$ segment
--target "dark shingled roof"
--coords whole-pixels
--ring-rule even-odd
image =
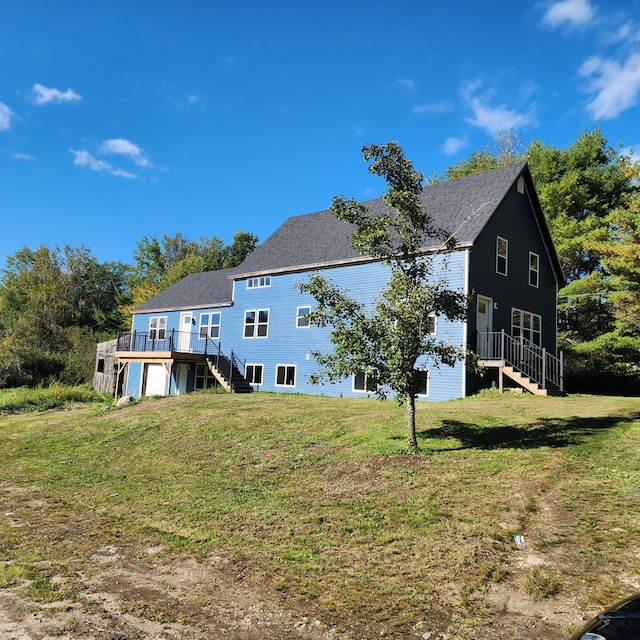
[[[338,221],[329,210],[292,217],[244,260],[238,271],[237,277],[248,274],[286,270],[347,261],[360,257],[358,253],[350,244],[349,236],[356,226]],[[423,190],[420,200],[437,227],[441,227],[453,233],[458,244],[472,244],[486,224],[514,182],[527,166],[522,163],[458,179],[426,186]],[[387,209],[382,197],[363,203],[373,216]],[[424,249],[440,246],[441,241],[425,238]]]
[[[229,277],[237,272],[238,268],[227,269],[191,274],[156,295],[134,309],[134,313],[183,309],[191,309],[228,304],[232,303],[232,292],[233,282]]]
[[[349,236],[356,226],[338,221],[329,210],[291,217],[264,242],[253,251],[238,268],[190,275],[155,296],[135,309],[133,313],[166,310],[199,308],[232,303],[232,279],[259,273],[274,273],[351,261],[363,257],[350,245]],[[524,176],[534,202],[534,210],[540,218],[540,228],[554,258],[554,267],[561,281],[562,275],[527,165],[521,163],[453,180],[429,185],[424,188],[420,200],[436,225],[451,232],[459,245],[472,245],[519,176]],[[380,198],[363,203],[372,215],[387,209],[383,200]],[[423,249],[440,247],[441,241],[425,239]]]

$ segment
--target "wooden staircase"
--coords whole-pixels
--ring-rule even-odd
[[[221,354],[206,355],[207,365],[222,387],[229,392],[234,393],[249,393],[253,391],[253,387],[248,382],[235,363],[233,359]]]
[[[544,388],[539,384],[512,366],[506,366],[501,367],[501,373],[506,376],[526,390],[535,395],[546,396],[548,395],[548,389]],[[501,383],[501,387],[503,387],[502,376],[500,377]]]

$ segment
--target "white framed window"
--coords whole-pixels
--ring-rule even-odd
[[[426,333],[429,335],[436,335],[437,331],[437,317],[435,313],[430,313],[427,318]]]
[[[247,279],[247,289],[254,288],[262,288],[271,286],[271,276],[261,276]]]
[[[166,335],[167,323],[167,316],[151,316],[149,322],[149,336],[152,341],[156,339],[161,340],[165,339]]]
[[[253,386],[258,386],[262,385],[263,381],[263,364],[247,364],[245,368],[245,379]]]
[[[306,317],[311,311],[311,306],[302,306],[297,308],[296,319],[296,328],[310,328],[310,320]]]
[[[416,381],[417,389],[416,394],[420,397],[429,397],[429,390],[430,374],[428,369],[419,368],[415,370],[416,375],[417,379]]]
[[[537,288],[539,285],[539,255],[533,252],[529,252],[529,285]]]
[[[541,346],[541,329],[542,319],[540,315],[517,309],[512,309],[512,338],[521,338],[537,346]]]
[[[517,190],[520,194],[524,194],[525,190],[525,184],[524,179],[522,176],[518,178],[517,183]]]
[[[200,314],[199,338],[204,339],[208,337],[214,339],[218,339],[220,336],[221,314],[220,312],[211,312],[209,313],[204,313]]]
[[[277,365],[276,370],[276,386],[283,387],[295,387],[296,373],[296,365]]]
[[[353,375],[352,382],[352,390],[355,392],[369,393],[373,392],[374,394],[377,390],[377,385],[371,380],[364,370]]]
[[[497,237],[496,246],[496,273],[507,276],[508,254],[508,242],[505,238]]]
[[[266,338],[268,335],[269,311],[268,309],[261,309],[259,310],[249,310],[245,311],[244,331],[243,338]]]
[[[196,363],[195,380],[195,390],[202,390],[215,387],[219,385],[219,383],[213,374],[205,363]]]

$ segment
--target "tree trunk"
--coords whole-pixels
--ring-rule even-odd
[[[406,393],[407,415],[407,430],[409,447],[416,450],[418,447],[416,435],[415,408],[415,395],[412,393]]]

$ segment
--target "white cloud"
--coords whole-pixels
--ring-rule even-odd
[[[71,89],[68,89],[64,92],[54,88],[49,88],[41,84],[34,84],[32,90],[34,95],[33,100],[36,105],[45,105],[51,103],[57,103],[76,102],[81,100],[81,96]]]
[[[532,110],[523,114],[503,104],[491,107],[492,92],[487,91],[477,95],[476,90],[480,87],[480,82],[472,82],[463,91],[463,96],[473,113],[473,117],[465,119],[472,125],[485,129],[489,134],[494,135],[501,131],[512,129],[518,129],[527,125],[536,124],[536,119]]]
[[[129,140],[119,138],[121,139],[110,139],[103,142],[100,148],[100,153],[104,155],[123,155],[129,157],[137,166],[144,167],[149,167],[151,166],[149,162],[144,156],[141,149]]]
[[[595,56],[588,59],[582,64],[579,70],[580,75],[592,79],[589,85],[589,91],[596,94],[589,102],[587,107],[595,119],[611,119],[616,117],[625,110],[637,104],[640,91],[640,53],[632,53],[623,64],[616,61]]]
[[[414,80],[409,78],[404,78],[402,79],[397,79],[397,83],[405,90],[407,91],[411,91],[415,90],[416,86],[416,84]]]
[[[422,105],[418,105],[413,108],[413,112],[417,114],[432,113],[444,113],[452,111],[452,105],[444,100],[440,102],[434,102],[426,103]]]
[[[589,0],[561,0],[552,4],[545,13],[543,21],[554,27],[558,26],[565,23],[575,26],[587,23],[591,21],[595,15],[595,10],[591,5]]]
[[[11,120],[14,114],[8,106],[0,102],[0,131],[5,131],[9,129],[11,125]]]
[[[86,150],[76,150],[70,149],[70,151],[74,156],[74,164],[79,166],[86,167],[94,171],[105,172],[118,177],[133,179],[137,177],[133,174],[117,168],[104,161],[100,160],[96,158]]]
[[[466,146],[467,142],[467,138],[448,137],[445,141],[443,147],[443,151],[447,156],[451,156],[457,153]]]
[[[28,154],[18,153],[14,153],[10,154],[14,159],[23,160],[31,160],[35,159],[34,156]]]

